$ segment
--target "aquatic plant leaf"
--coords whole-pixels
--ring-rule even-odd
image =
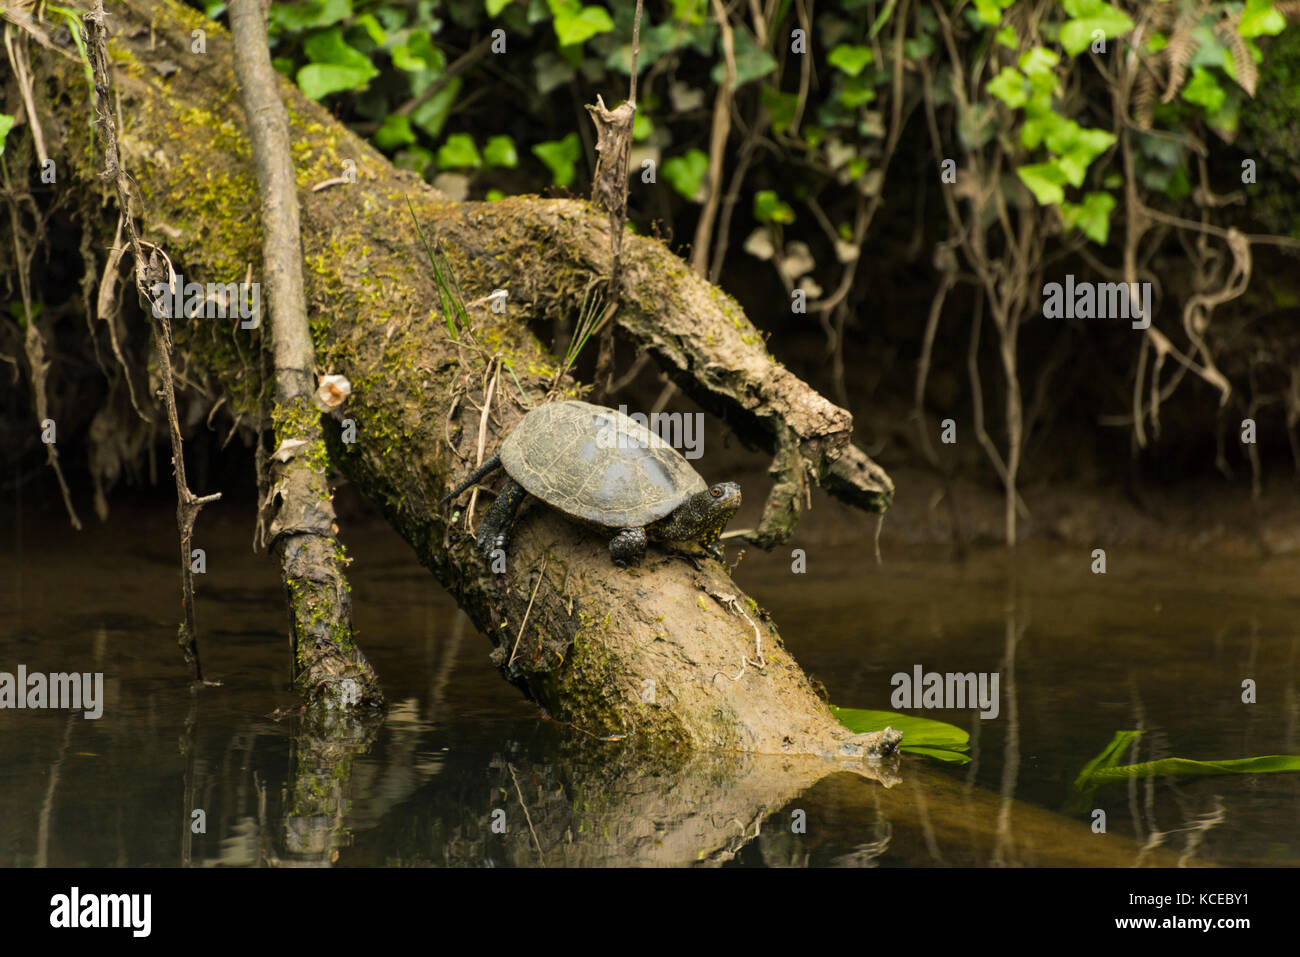
[[[1137,731],[1119,731],[1099,755],[1086,765],[1074,782],[1074,788],[1079,791],[1088,791],[1109,783],[1137,778],[1170,777],[1191,777],[1228,774],[1250,774],[1300,771],[1300,755],[1272,755],[1210,761],[1173,757],[1127,765],[1118,764],[1119,757],[1131,743],[1145,732]]]
[[[955,763],[966,763],[971,759],[962,753],[969,749],[969,734],[962,729],[947,723],[927,718],[895,712],[866,709],[842,708],[830,704],[832,715],[848,729],[856,733],[870,733],[891,727],[904,733],[900,750]]]

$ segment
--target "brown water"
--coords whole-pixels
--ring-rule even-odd
[[[961,767],[905,756],[892,789],[841,773],[771,803],[766,789],[781,769],[764,759],[701,758],[656,774],[626,745],[593,742],[543,716],[498,676],[486,657],[490,648],[395,534],[375,522],[346,529],[358,637],[380,675],[390,702],[386,720],[364,737],[311,738],[268,714],[296,703],[288,689],[284,604],[274,563],[250,552],[246,510],[222,505],[204,512],[196,543],[208,552],[197,603],[205,669],[224,685],[192,696],[175,639],[178,602],[172,508],[118,508],[110,522],[77,535],[55,517],[5,528],[0,542],[0,671],[103,671],[106,683],[104,717],[93,721],[65,711],[0,710],[0,866],[249,865],[272,861],[489,866],[713,861],[735,865],[1134,863],[1143,845],[1189,864],[1300,865],[1300,774],[1262,774],[1135,782],[1109,787],[1087,802],[1106,811],[1109,837],[1092,834],[1086,811],[1058,817],[1080,769],[1121,729],[1145,729],[1134,761],[1168,756],[1213,759],[1300,753],[1300,649],[1295,560],[1221,562],[1110,551],[1108,575],[1093,575],[1086,550],[1024,548],[1013,566],[1000,550],[953,562],[945,551],[885,546],[885,565],[864,562],[861,548],[808,545],[808,574],[791,574],[788,554],[748,552],[735,577],[773,615],[791,651],[841,705],[888,709],[892,673],[924,670],[1000,672],[1003,702],[998,719],[981,721],[969,711],[924,712],[970,730],[973,761]],[[1241,682],[1258,683],[1258,704],[1241,703]],[[206,813],[206,833],[192,833],[192,810]],[[805,834],[786,825],[797,809],[807,817]]]

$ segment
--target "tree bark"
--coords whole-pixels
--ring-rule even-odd
[[[269,515],[267,538],[280,565],[289,608],[296,684],[310,703],[344,711],[383,704],[377,676],[353,637],[349,586],[345,574],[346,557],[339,545],[319,411],[315,399],[315,360],[304,291],[299,212],[287,114],[279,92],[278,75],[271,64],[263,12],[258,0],[232,0],[230,8],[235,70],[250,136],[252,156],[259,188],[263,275],[268,294],[270,335],[274,364],[274,412],[277,451],[266,464],[270,474],[261,506]]]
[[[279,92],[288,108],[302,224],[307,300],[319,372],[345,375],[354,387],[347,405],[325,424],[331,460],[374,502],[490,639],[502,673],[559,719],[592,736],[625,736],[690,747],[856,759],[893,745],[895,736],[853,735],[835,721],[783,644],[774,624],[717,563],[653,551],[638,569],[615,569],[604,542],[543,507],[527,510],[512,544],[508,574],[494,577],[475,550],[469,530],[437,501],[474,466],[477,448],[492,449],[555,379],[554,361],[528,326],[576,309],[585,288],[610,272],[608,218],[581,201],[518,197],[494,203],[452,203],[411,174],[403,173],[282,79]],[[115,6],[110,44],[122,95],[123,153],[144,197],[142,225],[191,280],[240,281],[260,257],[256,193],[243,115],[234,102],[231,39],[219,26],[169,0],[127,0]],[[771,449],[778,482],[758,535],[765,545],[787,538],[812,480],[856,505],[883,511],[893,496],[889,477],[849,442],[852,418],[779,365],[735,301],[696,275],[657,241],[626,236],[619,330],[651,353],[686,391],[745,440]],[[207,386],[239,420],[256,423],[261,390],[250,360],[258,346],[230,323],[196,320],[177,330],[177,351],[188,357],[187,379]],[[36,59],[46,131],[57,128],[71,180],[60,185],[90,196],[103,188],[86,159],[81,64],[72,50],[51,42]],[[451,336],[439,310],[433,275],[410,220],[408,200],[425,231],[441,243],[469,302],[508,289],[508,311],[471,310],[472,335]],[[206,53],[192,52],[194,30],[205,31]],[[495,396],[487,415],[478,407],[491,390]]]

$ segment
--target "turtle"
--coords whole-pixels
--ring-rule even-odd
[[[741,488],[735,481],[708,485],[685,458],[667,442],[620,411],[577,400],[549,402],[529,411],[506,437],[496,452],[442,499],[441,505],[455,498],[480,479],[502,467],[508,479],[482,519],[475,544],[486,557],[506,548],[519,506],[530,495],[576,522],[602,532],[612,532],[608,547],[615,566],[624,567],[642,562],[648,541],[697,541],[716,559],[724,558],[718,544],[722,530],[741,504]]]

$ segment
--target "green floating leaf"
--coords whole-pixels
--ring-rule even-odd
[[[1064,198],[1064,186],[1067,181],[1066,174],[1055,161],[1020,166],[1016,171],[1018,176],[1040,204],[1060,204]]]
[[[1091,44],[1094,32],[1101,31],[1108,40],[1112,40],[1132,29],[1134,25],[1132,20],[1123,12],[1103,0],[1064,0],[1065,11],[1073,18],[1061,27],[1059,38],[1062,46],[1071,56],[1076,56]]]
[[[871,733],[891,727],[904,733],[900,750],[958,763],[966,763],[970,759],[962,752],[969,751],[969,734],[962,729],[947,723],[927,718],[894,712],[863,709],[841,708],[831,704],[830,709],[835,718],[848,729],[856,733]]]
[[[874,61],[874,54],[870,47],[850,44],[841,44],[834,47],[827,56],[827,62],[844,72],[854,77],[858,76],[864,68]]]
[[[1276,10],[1272,0],[1247,0],[1237,27],[1238,33],[1245,38],[1252,38],[1262,35],[1276,35],[1285,29],[1286,21],[1282,14]]]
[[[1119,765],[1120,756],[1133,741],[1144,733],[1140,731],[1119,731],[1101,753],[1086,765],[1073,783],[1076,791],[1088,791],[1109,783],[1137,778],[1206,776],[1210,775],[1274,773],[1300,771],[1300,755],[1273,755],[1211,761],[1205,761],[1174,757],[1128,765]]]
[[[576,173],[576,163],[581,154],[581,145],[577,132],[571,132],[560,140],[543,142],[532,146],[532,152],[552,171],[554,185],[565,186],[571,185]]]
[[[690,149],[684,155],[672,157],[664,161],[662,168],[663,176],[678,194],[689,201],[699,201],[703,181],[708,169],[708,155],[699,149]]]

